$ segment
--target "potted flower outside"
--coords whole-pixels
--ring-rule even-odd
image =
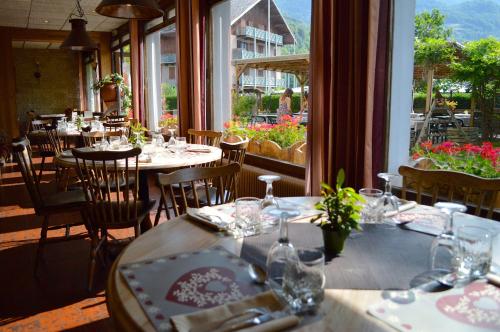
[[[327,184],[322,183],[322,195],[323,199],[315,205],[316,210],[324,211],[326,215],[322,215],[312,218],[310,223],[318,222],[318,226],[322,229],[324,242],[325,253],[337,255],[343,251],[345,240],[353,229],[357,230],[361,230],[359,223],[362,206],[359,202],[364,202],[364,200],[352,187],[342,187],[345,179],[344,169],[340,169],[337,175],[335,189]]]

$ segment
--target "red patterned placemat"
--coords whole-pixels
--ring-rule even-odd
[[[122,265],[119,268],[120,273],[139,302],[144,311],[157,330],[166,330],[170,329],[169,318],[174,315],[182,314],[213,307],[230,302],[237,301],[264,291],[263,287],[253,283],[248,273],[248,263],[220,247],[214,247],[205,250],[163,257],[157,259]]]

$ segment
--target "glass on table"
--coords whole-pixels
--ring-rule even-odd
[[[299,259],[298,258],[294,247],[290,242],[288,238],[288,218],[300,216],[300,211],[296,209],[275,208],[269,211],[270,214],[279,217],[279,237],[277,241],[275,241],[268,252],[266,262],[268,282],[270,287],[278,297],[279,297],[286,302],[287,297],[283,292],[283,284],[286,265]]]
[[[283,282],[283,293],[291,309],[296,313],[315,312],[318,308],[324,298],[325,276],[325,258],[322,251],[315,249],[296,249],[297,259],[292,259],[287,262],[284,273]]]
[[[383,220],[382,202],[380,199],[383,195],[383,191],[378,189],[372,188],[363,188],[359,190],[359,194],[365,199],[363,210],[361,212],[361,222],[366,223],[379,223]]]
[[[458,280],[469,280],[484,277],[489,271],[492,258],[492,236],[488,229],[476,226],[463,226],[458,228],[455,241],[454,255],[455,267]]]
[[[399,198],[392,194],[392,185],[391,181],[399,175],[388,173],[378,173],[377,176],[385,182],[384,188],[384,192],[381,198],[380,197],[383,212],[399,212]]]
[[[236,237],[240,236],[243,237],[252,235],[259,234],[261,229],[260,204],[260,199],[252,197],[244,197],[236,199],[235,204],[235,225],[234,229]]]
[[[278,222],[278,217],[273,217],[269,218],[268,211],[275,209],[279,207],[279,205],[276,199],[273,194],[273,182],[281,180],[281,177],[277,175],[260,175],[257,179],[266,183],[266,193],[264,198],[261,202],[260,206],[264,215],[266,215],[265,219],[270,226],[275,226]]]
[[[121,138],[117,136],[111,136],[110,138],[109,136],[110,143],[109,141],[110,147],[110,149],[115,150],[119,149],[121,144]]]

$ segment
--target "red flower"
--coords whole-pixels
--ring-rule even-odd
[[[416,160],[422,156],[417,152],[415,152],[412,157],[414,161],[415,160]]]
[[[231,125],[229,121],[224,123],[224,128],[227,129],[231,127]]]
[[[429,140],[421,143],[421,147],[427,150],[430,150],[432,147],[432,141]]]

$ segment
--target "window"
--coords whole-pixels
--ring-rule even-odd
[[[212,77],[212,122],[215,130],[225,130],[225,137],[235,134],[243,135],[258,142],[268,141],[272,152],[265,155],[282,161],[304,165],[306,152],[305,139],[307,115],[307,105],[301,95],[301,88],[297,80],[289,79],[291,75],[268,70],[269,66],[269,57],[275,57],[279,54],[288,55],[299,51],[305,53],[304,57],[308,59],[309,47],[310,21],[311,5],[310,1],[292,2],[284,0],[247,2],[246,8],[237,1],[226,0],[218,3],[211,8],[212,26]],[[287,87],[295,91],[290,99],[290,109],[284,111],[285,117],[278,117],[279,99]],[[283,71],[293,70],[292,65],[282,58]],[[256,143],[255,148],[247,150],[249,154],[262,155]],[[306,91],[308,86],[302,86]]]
[[[96,54],[94,52],[88,54],[84,57],[85,71],[86,98],[86,109],[85,111],[87,116],[91,116],[92,112],[96,112],[99,110],[100,96],[99,94],[94,92],[93,87],[94,83],[98,80],[99,67]]]
[[[177,77],[176,54],[176,27],[174,23],[155,30],[146,35],[146,48],[145,52],[146,60],[146,79],[148,126],[151,129],[164,128],[177,128],[177,119],[178,115],[177,104]]]
[[[131,63],[130,40],[130,35],[128,32],[128,24],[125,24],[117,29],[114,33],[111,44],[112,58],[112,66],[113,72],[118,73],[123,76],[125,84],[131,88]]]

